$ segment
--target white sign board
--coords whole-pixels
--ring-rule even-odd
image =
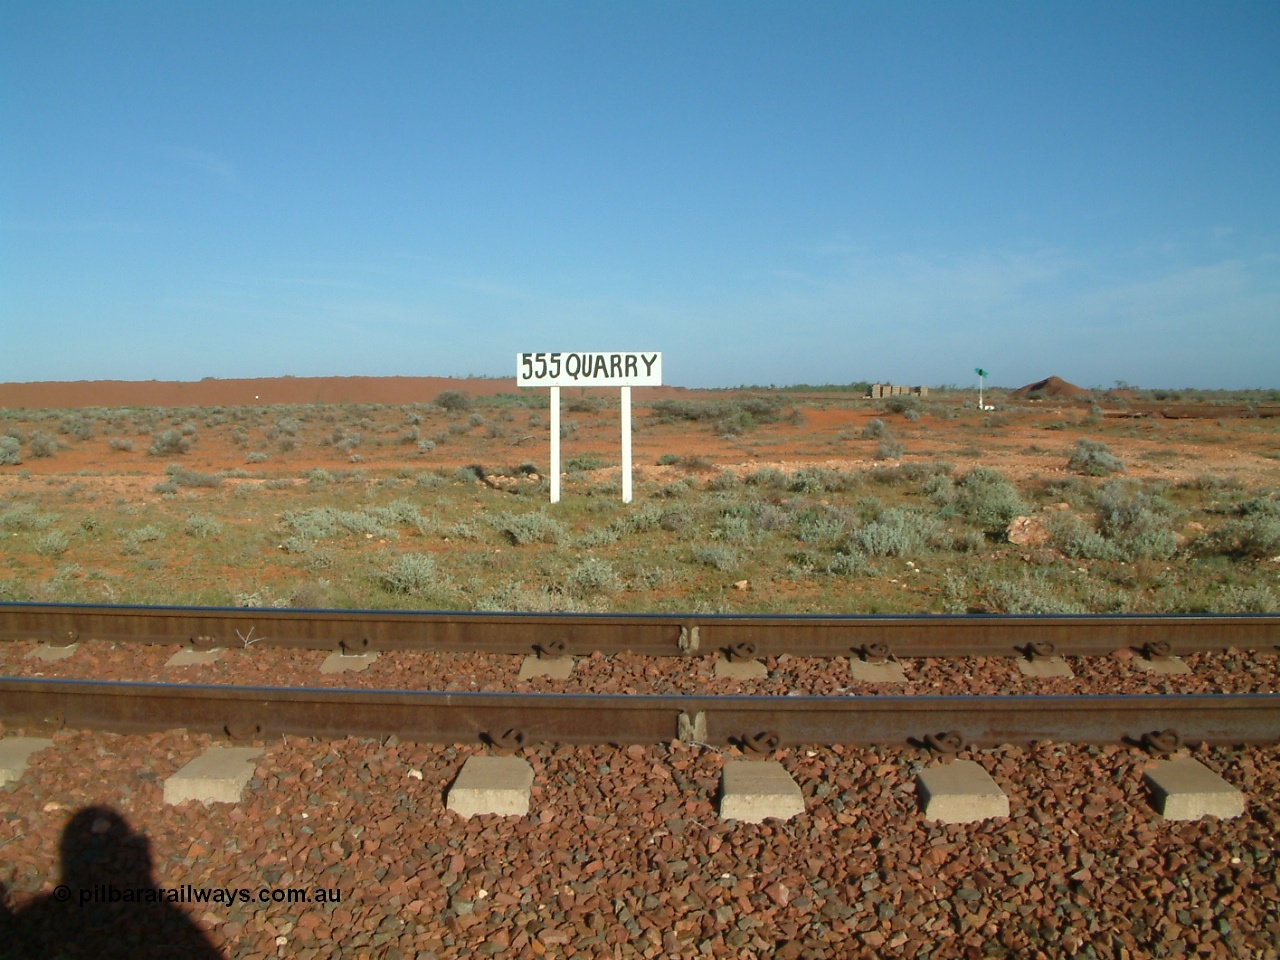
[[[560,353],[517,353],[517,387],[561,387],[568,386],[591,387],[661,386],[661,352],[564,352]]]
[[[560,388],[564,386],[593,387],[619,387],[621,396],[622,444],[622,499],[630,504],[632,495],[631,386],[661,386],[661,352],[563,352],[559,353],[517,353],[517,387],[550,387],[551,414],[550,433],[550,499],[553,504],[560,500]]]

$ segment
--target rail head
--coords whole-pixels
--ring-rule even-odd
[[[919,746],[950,732],[968,744],[985,745],[1039,741],[1141,744],[1152,732],[1176,731],[1185,743],[1266,743],[1280,741],[1280,694],[1109,696],[720,696],[474,693],[389,690],[287,688],[0,678],[0,721],[9,727],[56,729],[64,727],[139,733],[177,728],[238,738],[289,735],[325,737],[398,737],[428,742],[493,743],[496,737],[519,734],[520,743],[631,744],[685,739],[719,745],[883,744]]]
[[[911,657],[1105,655],[1124,648],[1140,653],[1153,644],[1167,644],[1172,655],[1240,649],[1280,652],[1280,614],[1070,615],[810,615],[646,613],[560,614],[448,611],[326,610],[27,603],[0,602],[0,640],[37,640],[63,645],[81,640],[175,644],[242,649],[265,646],[331,650],[428,650],[529,654],[554,647],[570,655],[634,653],[657,656],[709,656],[751,646],[757,656],[878,656]]]

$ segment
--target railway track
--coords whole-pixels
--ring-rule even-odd
[[[952,696],[765,696],[476,692],[117,682],[13,678],[0,681],[0,719],[11,726],[70,726],[131,732],[180,727],[239,738],[297,734],[323,737],[396,735],[419,741],[514,745],[538,742],[635,744],[683,739],[764,749],[797,744],[939,744],[959,742],[981,745],[1047,740],[1142,744],[1155,731],[1172,730],[1188,742],[1235,743],[1280,741],[1280,694]],[[1087,656],[1123,651],[1161,657],[1244,648],[1274,650],[1280,638],[1280,615],[1088,616],[696,616],[655,614],[572,615],[0,604],[0,638],[65,644],[82,640],[212,647],[340,650],[345,652],[422,651],[562,656],[625,653],[659,657],[756,656],[849,657],[1012,657]]]
[[[181,644],[199,648],[256,646],[359,651],[421,650],[568,655],[631,653],[670,657],[726,654],[737,658],[761,656],[840,657],[1099,656],[1123,649],[1166,656],[1247,648],[1280,652],[1280,614],[1133,615],[905,615],[863,616],[638,614],[550,614],[84,605],[80,604],[0,603],[0,640],[39,640],[61,645],[91,639],[122,643]]]
[[[284,946],[327,955],[332,943],[452,958],[471,956],[498,937],[551,956],[568,943],[582,956],[873,956],[946,937],[970,953],[996,941],[1018,956],[1065,937],[1150,956],[1170,935],[1237,955],[1271,956],[1280,931],[1274,896],[1275,742],[1280,740],[1280,693],[902,696],[887,692],[839,696],[465,692],[314,687],[318,650],[385,654],[362,677],[381,686],[439,683],[441,670],[490,658],[512,675],[517,654],[594,656],[580,671],[711,675],[713,658],[743,656],[808,658],[802,668],[846,679],[852,668],[834,658],[929,658],[906,665],[920,691],[940,672],[979,669],[971,658],[1124,655],[1077,665],[1100,689],[1135,656],[1277,650],[1280,617],[757,617],[471,614],[2,604],[0,640],[22,641],[0,655],[16,672],[71,670],[95,680],[0,676],[0,722],[6,732],[53,740],[11,787],[17,813],[0,819],[0,843],[24,897],[52,885],[64,811],[120,811],[147,833],[161,884],[214,887],[342,887],[342,914],[311,906],[194,913],[218,946],[273,956]],[[1166,824],[1152,813],[1144,774],[1150,758],[1182,746],[1247,795],[1248,816]],[[1009,813],[966,832],[922,818],[918,778],[933,764],[901,746],[972,756],[1008,793]],[[527,815],[464,823],[449,805],[467,762],[493,750],[518,753],[536,771]],[[260,753],[234,814],[214,819],[200,806],[167,803],[169,786],[212,736]],[[725,822],[728,768],[738,754],[780,757],[804,801],[791,822]],[[169,650],[139,644],[229,648],[209,669],[240,684],[104,682],[131,665],[167,679]],[[31,640],[53,645],[85,641],[62,663],[26,659]],[[1256,689],[1276,689],[1273,661],[1261,658]],[[1152,906],[1151,885],[1167,876],[1168,901]],[[1013,663],[982,660],[980,669],[1016,675]],[[644,952],[613,949],[648,936]],[[277,685],[247,686],[254,675]]]
[[[835,744],[925,746],[946,754],[962,747],[1026,743],[1039,740],[1160,746],[1155,734],[1174,730],[1180,742],[1238,744],[1280,741],[1280,694],[1061,696],[927,696],[825,697],[451,693],[421,691],[324,689],[0,678],[0,718],[7,726],[47,730],[68,727],[135,733],[181,728],[243,740],[269,738],[287,734],[328,738],[349,736],[388,737],[436,743],[483,743],[508,749],[540,742],[579,744],[644,744],[683,740],[769,752],[786,746]]]

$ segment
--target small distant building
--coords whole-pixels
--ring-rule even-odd
[[[880,399],[894,396],[907,395],[925,397],[929,395],[929,386],[906,386],[875,383],[870,386],[869,399]]]

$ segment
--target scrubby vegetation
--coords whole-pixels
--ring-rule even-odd
[[[631,505],[619,503],[616,406],[595,396],[569,397],[562,503],[548,507],[542,469],[521,459],[546,456],[546,394],[448,398],[417,404],[22,413],[0,412],[0,462],[8,485],[0,493],[0,596],[90,601],[289,604],[310,597],[316,605],[552,610],[1018,611],[1274,610],[1280,550],[1280,494],[1234,474],[1222,458],[1200,466],[1185,461],[1222,440],[1223,428],[1212,422],[1161,424],[1044,408],[1031,448],[1008,436],[1026,414],[1009,404],[995,418],[936,398],[913,404],[729,392],[653,403],[636,417],[637,437],[651,436]],[[1280,454],[1275,421],[1257,420],[1240,428],[1259,457]],[[814,439],[784,445],[805,403]],[[1038,538],[1012,544],[1006,531],[1019,516]],[[1011,449],[1024,458],[1016,475],[990,466]],[[831,427],[832,413],[856,406],[859,418]],[[1128,474],[1109,443],[1133,465]]]
[[[1106,444],[1082,438],[1078,442],[1075,450],[1067,464],[1068,470],[1092,476],[1107,476],[1111,474],[1124,471],[1124,464],[1110,452]]]

